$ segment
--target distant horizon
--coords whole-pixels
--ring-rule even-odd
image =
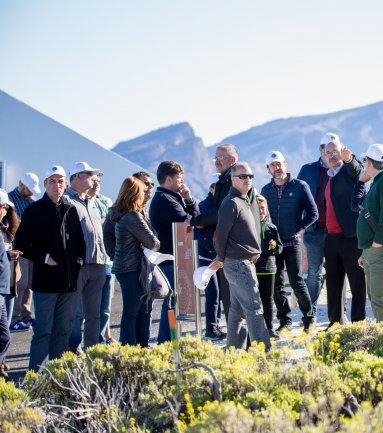
[[[206,148],[211,147],[221,142],[225,139],[239,134],[249,130],[255,127],[259,127],[272,122],[297,118],[311,117],[335,114],[341,112],[362,108],[376,104],[383,103],[383,100],[379,100],[374,102],[356,106],[343,108],[335,111],[331,111],[320,113],[315,113],[299,115],[293,115],[285,117],[278,117],[274,119],[267,120],[262,123],[253,125],[242,130],[231,133],[213,143],[207,144],[202,135],[200,135],[192,123],[188,120],[184,120],[160,126],[156,128],[148,130],[138,135],[132,137],[124,138],[120,140],[108,147],[97,141],[89,137],[80,131],[76,130],[59,119],[55,118],[49,114],[15,96],[3,89],[0,90],[12,98],[26,105],[57,122],[99,145],[106,149],[110,150],[117,145],[122,142],[133,140],[159,130],[162,129],[166,129],[172,126],[179,125],[183,123],[189,124],[197,137],[201,138]]]

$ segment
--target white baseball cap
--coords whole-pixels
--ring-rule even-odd
[[[367,157],[375,161],[379,162],[383,162],[383,144],[373,144],[368,147],[367,152],[362,155],[362,157]]]
[[[88,163],[84,161],[79,161],[81,162],[75,162],[69,172],[70,176],[82,172],[89,172],[93,174],[103,175],[103,174],[100,169],[94,168],[91,167]]]
[[[320,144],[323,145],[327,145],[330,143],[340,143],[340,139],[338,135],[330,132],[325,134],[321,137]]]
[[[4,190],[5,189],[0,188],[0,205],[7,205],[13,207],[14,207],[14,205],[9,199],[8,193]]]
[[[285,158],[281,152],[280,151],[276,151],[272,150],[274,151],[269,152],[266,158],[266,166],[267,166],[274,162],[285,162]]]
[[[39,194],[42,192],[41,191],[39,187],[39,179],[38,177],[35,173],[31,172],[27,172],[22,175],[20,179],[21,183],[25,185],[33,194]]]
[[[47,179],[53,175],[57,174],[58,175],[62,175],[60,176],[66,177],[66,173],[63,167],[58,165],[53,165],[46,171],[44,180]]]

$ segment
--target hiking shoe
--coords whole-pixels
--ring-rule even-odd
[[[272,329],[269,329],[268,331],[270,339],[271,338],[276,339],[280,339],[280,337],[278,333]]]
[[[79,356],[84,353],[81,347],[80,346],[76,348],[70,348],[67,350],[73,353],[78,356]]]
[[[292,328],[292,324],[290,323],[281,323],[277,329],[276,330],[277,333],[279,333],[285,330],[286,330],[290,331]]]
[[[32,327],[22,321],[16,321],[10,325],[10,331],[13,332],[20,332],[27,331]]]
[[[221,340],[226,338],[227,334],[220,329],[220,328],[217,327],[210,330],[206,330],[205,334],[205,338],[210,340],[215,341]]]
[[[105,340],[105,344],[108,345],[112,344],[117,343],[117,340],[116,340],[112,338],[109,338]]]
[[[31,327],[34,327],[35,325],[35,320],[36,319],[32,318],[26,321],[23,322]]]

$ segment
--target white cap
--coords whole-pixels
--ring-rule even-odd
[[[10,201],[7,193],[4,189],[0,188],[0,205],[7,205],[13,207],[14,207],[14,204]]]
[[[196,269],[193,274],[193,281],[195,286],[200,290],[204,290],[207,286],[211,278],[217,271],[217,270],[213,271],[207,266],[203,266]]]
[[[66,173],[63,167],[58,165],[53,165],[46,171],[44,180],[56,174],[61,176],[66,177]]]
[[[320,144],[323,145],[327,145],[330,143],[340,143],[340,140],[338,135],[330,132],[325,134],[321,137]]]
[[[285,162],[285,158],[281,152],[279,151],[270,151],[266,158],[266,166],[267,166],[274,162]]]
[[[21,183],[25,185],[33,194],[40,194],[41,192],[40,188],[39,187],[39,180],[38,176],[34,173],[30,172],[27,172],[22,175],[20,179]]]
[[[367,157],[375,161],[379,162],[383,162],[383,144],[373,144],[369,146],[367,151],[364,155],[363,153],[363,157]]]
[[[69,172],[70,176],[82,172],[92,172],[90,173],[95,174],[102,175],[103,174],[100,169],[92,168],[88,163],[84,161],[79,161],[81,162],[75,162],[70,171]]]

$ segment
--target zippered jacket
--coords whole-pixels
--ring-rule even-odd
[[[42,198],[31,204],[25,209],[15,237],[14,248],[23,252],[23,257],[33,261],[33,267],[32,290],[37,292],[54,293],[63,293],[76,291],[78,276],[81,267],[85,260],[85,240],[76,208],[67,201],[64,197],[59,204],[53,203],[45,193]],[[47,254],[58,263],[55,267],[45,263]]]
[[[282,192],[281,199],[278,198],[278,188],[273,180],[262,188],[261,193],[267,200],[269,212],[272,222],[277,228],[282,241],[290,240],[297,237],[300,231],[305,229],[315,222],[318,218],[318,211],[314,199],[306,182],[290,177]]]

